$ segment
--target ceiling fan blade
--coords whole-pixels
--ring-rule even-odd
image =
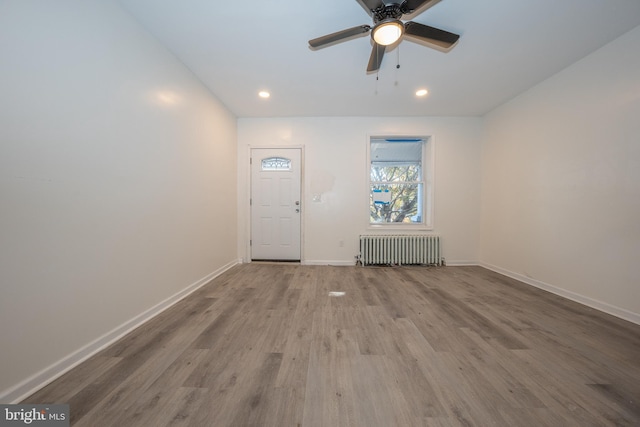
[[[422,12],[430,8],[441,1],[439,0],[407,0],[403,7],[406,12],[403,13],[410,14],[418,10]]]
[[[333,33],[320,37],[308,41],[310,47],[315,48],[320,48],[339,41],[361,34],[368,32],[372,28],[368,25],[363,25],[355,27]]]
[[[457,42],[460,36],[456,34],[415,22],[410,21],[405,23],[405,37],[414,38],[414,41],[424,42],[431,47],[438,49],[448,50]]]
[[[356,0],[370,16],[374,16],[373,15],[372,11],[382,6],[384,6],[384,4],[382,0]]]
[[[380,67],[386,48],[384,45],[380,45],[374,42],[374,44],[369,61],[367,69],[367,72],[377,71]]]

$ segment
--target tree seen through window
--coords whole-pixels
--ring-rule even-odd
[[[423,178],[422,163],[422,140],[400,142],[387,140],[371,140],[370,194],[370,222],[379,224],[386,223],[422,223]]]

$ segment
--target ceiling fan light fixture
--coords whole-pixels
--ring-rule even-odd
[[[372,32],[372,36],[375,42],[380,45],[385,46],[391,45],[401,38],[404,32],[404,25],[399,19],[387,19],[377,23]]]

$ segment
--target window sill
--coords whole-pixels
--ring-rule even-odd
[[[423,224],[402,224],[387,223],[383,224],[368,224],[367,230],[373,230],[382,231],[387,230],[400,231],[433,231],[434,227],[429,225]]]

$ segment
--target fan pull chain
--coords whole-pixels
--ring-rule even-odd
[[[399,77],[399,71],[398,71],[400,68],[400,46],[398,46],[397,49],[397,56],[396,75],[396,79],[394,83],[395,86],[398,86],[399,82],[398,83]]]

